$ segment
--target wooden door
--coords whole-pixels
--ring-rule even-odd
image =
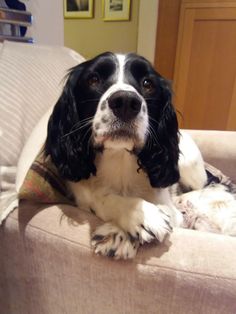
[[[202,0],[200,1],[182,0],[180,14],[178,29],[178,40],[173,74],[174,80],[175,104],[177,109],[182,113],[183,119],[179,119],[180,123],[180,127],[198,129],[236,130],[236,1],[224,1]]]

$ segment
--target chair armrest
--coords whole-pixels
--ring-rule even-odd
[[[198,130],[184,130],[189,134],[190,134],[197,144],[203,155],[204,160],[209,163],[216,167],[229,177],[236,183],[236,132],[230,131],[220,131]]]

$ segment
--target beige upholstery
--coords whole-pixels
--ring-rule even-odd
[[[100,314],[123,314],[138,313],[149,314],[153,313],[168,314],[236,314],[236,238],[190,230],[180,229],[175,229],[169,238],[162,245],[154,244],[144,245],[139,251],[137,257],[132,261],[116,261],[94,255],[90,247],[90,234],[100,222],[97,217],[70,206],[55,205],[50,207],[24,202],[8,218],[0,229],[0,313],[9,314],[75,314],[79,313],[88,314],[93,313]],[[213,163],[228,175],[236,179],[236,132],[194,131],[189,131],[199,144],[206,160]]]
[[[192,136],[199,147],[201,147],[201,151],[206,161],[218,168],[228,176],[235,182],[236,182],[236,132],[230,131],[212,131],[192,130],[188,130],[188,133]]]
[[[144,246],[140,249],[137,257],[132,261],[115,261],[94,255],[90,247],[90,235],[100,221],[93,215],[69,206],[61,206],[44,207],[24,202],[7,220],[0,233],[0,259],[1,263],[0,292],[3,313],[19,314],[32,313],[36,314],[59,313],[179,313],[213,313],[236,313],[236,238],[232,237],[176,228],[168,240],[162,245],[153,244]],[[211,135],[214,143],[215,132],[201,132],[202,144],[204,136],[210,152]],[[217,135],[222,137],[222,144],[218,149],[224,149],[224,143],[232,139],[232,134],[223,132]],[[236,157],[236,150],[230,155]],[[236,133],[234,133],[234,142],[236,142]],[[235,161],[228,160],[229,165]],[[227,163],[223,168],[227,171]],[[236,169],[231,174],[235,176]]]

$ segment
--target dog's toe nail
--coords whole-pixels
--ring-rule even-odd
[[[114,249],[110,249],[107,254],[108,257],[114,257],[116,252]]]
[[[103,240],[104,238],[104,236],[102,235],[95,235],[92,237],[92,241],[97,241],[98,242]]]
[[[136,239],[132,234],[128,232],[129,239],[132,244],[136,241]]]

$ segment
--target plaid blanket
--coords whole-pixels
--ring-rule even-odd
[[[24,199],[41,203],[53,204],[57,203],[66,204],[74,204],[72,196],[67,188],[65,183],[60,177],[58,173],[56,168],[51,161],[50,157],[45,157],[42,149],[37,157],[31,166],[28,172],[21,188],[19,192],[19,199]]]

